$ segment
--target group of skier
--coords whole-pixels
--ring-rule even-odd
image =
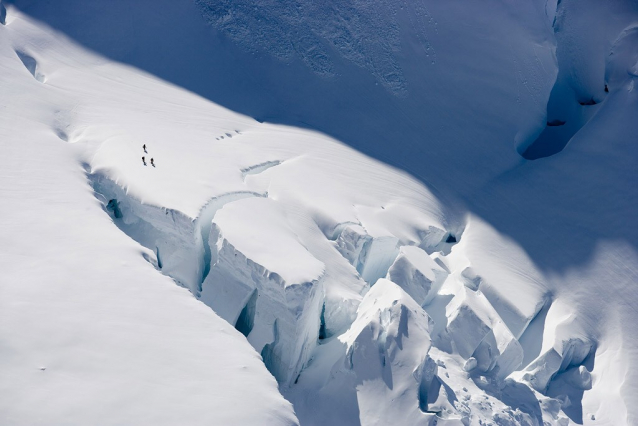
[[[147,165],[145,156],[142,156],[142,161],[144,166],[146,166]],[[150,164],[154,167],[155,167],[154,160],[151,156],[150,160]],[[144,153],[148,153],[147,150],[146,146],[144,143],[143,148]]]

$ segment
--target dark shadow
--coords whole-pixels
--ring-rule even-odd
[[[522,155],[522,157],[528,160],[536,160],[552,156],[562,151],[567,145],[572,136],[580,129],[578,128],[569,128],[572,126],[566,126],[548,123],[547,127],[543,131],[539,137],[535,140],[533,144],[528,147]]]
[[[159,247],[156,247],[156,251],[157,267],[161,270],[163,266],[162,261],[160,256],[160,252]]]
[[[266,344],[261,350],[260,354],[265,365],[269,372],[277,379],[278,383],[282,383],[284,379],[284,373],[282,370],[281,361],[276,351],[276,347],[279,342],[279,334],[277,320],[275,320],[273,324],[273,333],[274,337],[273,342]]]
[[[442,382],[439,380],[438,376],[434,376],[428,387],[425,387],[423,382],[420,384],[418,397],[419,403],[419,407],[422,412],[429,412],[429,405],[434,404],[437,400],[439,396],[440,390],[442,386]]]
[[[320,130],[363,153],[417,177],[449,208],[471,211],[514,239],[542,270],[562,272],[576,265],[589,263],[599,241],[624,241],[636,247],[638,227],[626,226],[627,219],[638,211],[638,189],[621,184],[634,181],[638,147],[629,135],[638,134],[638,121],[626,115],[629,109],[613,103],[614,92],[600,105],[581,108],[600,108],[586,129],[570,137],[573,148],[541,161],[528,162],[519,157],[514,142],[522,127],[536,126],[539,132],[547,123],[539,113],[537,123],[528,121],[542,97],[520,86],[520,74],[529,71],[542,86],[544,78],[551,79],[537,55],[540,44],[510,35],[524,21],[533,26],[533,19],[519,18],[536,12],[533,6],[494,7],[491,14],[484,13],[483,5],[469,0],[454,4],[424,0],[406,3],[405,8],[394,8],[386,15],[374,10],[354,11],[338,0],[314,7],[312,2],[290,1],[281,7],[292,15],[272,18],[260,2],[207,2],[186,0],[121,0],[99,1],[57,0],[12,0],[16,7],[101,55],[138,68],[228,108],[260,120]],[[221,8],[242,7],[235,15],[248,14],[252,3],[258,18],[248,26],[229,27],[218,19],[219,11],[201,8],[202,3]],[[312,24],[306,18],[325,12],[326,32],[340,30],[339,35],[318,36],[316,31],[298,32]],[[332,27],[334,14],[346,27]],[[366,28],[373,28],[378,39],[370,39]],[[264,53],[272,46],[278,57]],[[253,49],[237,42],[243,37]],[[303,12],[305,6],[319,9]],[[378,3],[392,9],[391,3]]]
[[[114,218],[119,219],[123,217],[122,213],[120,209],[119,202],[115,199],[110,199],[107,204],[106,207],[107,211],[113,212],[112,213],[114,217]]]
[[[427,305],[423,307],[429,317],[433,320],[434,324],[431,334],[432,339],[435,345],[440,349],[448,353],[452,353],[453,350],[449,336],[444,332],[448,324],[448,319],[446,313],[446,307],[455,295],[451,294],[443,295],[437,294],[435,298]]]
[[[322,305],[322,308],[320,316],[320,326],[319,330],[318,337],[319,340],[323,340],[331,336],[332,335],[328,335],[326,328],[325,313],[325,301]]]
[[[254,324],[254,320],[256,312],[256,304],[258,296],[258,292],[256,288],[251,294],[247,301],[238,318],[235,325],[235,328],[246,337],[250,334],[253,328]]]
[[[539,425],[544,424],[540,404],[533,391],[526,385],[509,379],[500,391],[498,396],[501,401],[513,409],[518,409],[522,412],[528,414],[531,418],[536,420]]]
[[[595,100],[593,97],[592,98],[586,99],[582,99],[577,102],[582,106],[590,106],[598,104],[600,101]]]
[[[553,377],[549,383],[547,390],[546,395],[561,401],[562,405],[562,410],[575,424],[583,424],[583,409],[582,402],[585,391],[591,389],[591,378],[584,382],[578,374],[579,367],[584,367],[588,373],[593,371],[595,362],[596,350],[594,346],[582,362],[578,360],[569,364],[566,369],[561,371]]]
[[[520,344],[523,349],[524,357],[519,369],[523,369],[539,356],[542,348],[543,336],[547,314],[552,303],[551,297],[547,297],[543,306],[531,321],[519,339]]]
[[[583,424],[583,414],[582,399],[585,391],[565,382],[563,375],[557,375],[550,383],[547,392],[547,396],[560,400],[562,404],[562,411],[575,423],[581,425]]]
[[[458,400],[458,399],[455,393],[449,385],[448,385],[442,380],[437,376],[436,378],[439,382],[441,387],[445,390],[448,401],[449,402],[451,406],[455,407]]]

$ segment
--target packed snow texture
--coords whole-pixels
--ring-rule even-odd
[[[559,0],[519,2],[333,1],[57,1],[0,1],[0,177],[0,396],[0,424],[43,424],[502,425],[630,425],[638,422],[638,375],[630,366],[638,364],[637,228],[630,224],[638,212],[636,179],[638,120],[638,6],[632,1]]]

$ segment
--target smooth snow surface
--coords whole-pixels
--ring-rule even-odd
[[[638,5],[631,0],[496,1],[335,1],[91,0],[17,0],[0,5],[0,424],[333,425],[630,425],[638,423],[638,334],[637,184],[638,156]]]

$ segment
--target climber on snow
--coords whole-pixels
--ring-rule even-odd
[[[150,164],[154,167],[155,167],[154,160],[152,157],[150,160]]]
[[[146,163],[145,158],[146,157],[142,156],[142,161],[144,166],[146,166]]]

